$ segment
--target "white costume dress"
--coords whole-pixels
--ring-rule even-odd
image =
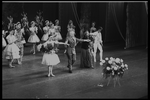
[[[45,26],[43,29],[45,34],[43,36],[41,40],[43,41],[47,41],[49,37],[50,32],[49,31],[50,27],[49,26]]]
[[[56,41],[62,40],[62,37],[60,33],[61,27],[59,26],[54,26],[56,37],[55,36]]]
[[[4,54],[6,57],[6,59],[13,59],[11,58],[16,59],[20,58],[19,52],[20,50],[16,44],[14,42],[16,41],[16,37],[13,35],[8,35],[6,38],[8,42],[8,44],[4,50]]]
[[[56,55],[54,49],[50,50],[49,52],[45,52],[42,59],[42,64],[50,66],[48,65],[56,65],[61,62],[60,61],[60,60],[57,54]],[[45,48],[47,45],[47,44],[51,45],[53,49],[54,47],[54,43],[56,42],[52,41],[48,41],[43,44]]]
[[[40,40],[38,36],[36,34],[38,29],[36,28],[38,27],[30,27],[29,29],[31,32],[31,34],[28,40],[28,42],[33,43],[40,42]]]

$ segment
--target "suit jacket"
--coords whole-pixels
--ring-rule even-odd
[[[67,49],[66,53],[69,54],[76,54],[75,47],[78,41],[79,42],[84,40],[80,39],[79,39],[75,37],[67,37],[66,40],[67,43],[68,41],[69,46],[67,46],[67,47],[66,51]]]

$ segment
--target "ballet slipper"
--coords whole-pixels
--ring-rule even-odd
[[[53,77],[56,75],[52,74],[50,75]]]
[[[50,74],[48,74],[48,77],[50,77]]]

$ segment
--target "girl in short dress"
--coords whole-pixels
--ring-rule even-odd
[[[34,51],[33,52],[34,55],[36,53],[35,46],[36,48],[36,43],[40,42],[40,40],[36,34],[37,34],[37,32],[38,28],[35,26],[35,22],[33,20],[31,23],[31,27],[29,29],[31,33],[30,34],[30,38],[29,36],[28,42],[33,44],[33,50],[32,48],[30,52]]]
[[[10,68],[14,67],[16,67],[12,65],[14,59],[17,59],[18,60],[18,64],[21,64],[19,60],[20,57],[19,52],[20,51],[18,47],[14,42],[16,42],[16,37],[12,34],[14,34],[14,30],[10,30],[10,33],[6,38],[8,42],[8,44],[4,50],[4,54],[9,63],[9,67],[12,67]]]
[[[50,30],[49,24],[50,24],[48,20],[45,21],[46,26],[43,28],[44,32],[44,34],[41,40],[43,41],[41,42],[46,42],[48,40],[49,36],[49,28]]]
[[[58,42],[54,41],[52,37],[50,37],[49,40],[42,44],[38,45],[39,46],[42,48],[39,48],[41,52],[42,51],[44,54],[43,53],[42,63],[43,65],[47,65],[48,67],[48,72],[49,70],[48,77],[53,76],[51,77],[55,76],[52,71],[53,70],[53,66],[58,64],[59,62],[60,64],[60,60],[58,56],[55,52],[54,47],[55,44],[63,44],[67,45],[67,44],[62,42]]]

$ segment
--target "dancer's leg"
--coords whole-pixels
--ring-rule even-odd
[[[51,73],[51,66],[48,66],[48,77],[50,77]]]
[[[97,46],[100,52],[99,54],[100,56],[100,61],[104,60],[102,59],[103,55],[103,50],[101,45],[100,44],[99,42],[97,45]]]
[[[51,76],[54,77],[55,76],[52,71],[53,70],[53,66],[51,66]]]
[[[97,48],[97,43],[94,43],[94,53],[93,54],[94,58],[94,62],[96,62],[96,58]]]

